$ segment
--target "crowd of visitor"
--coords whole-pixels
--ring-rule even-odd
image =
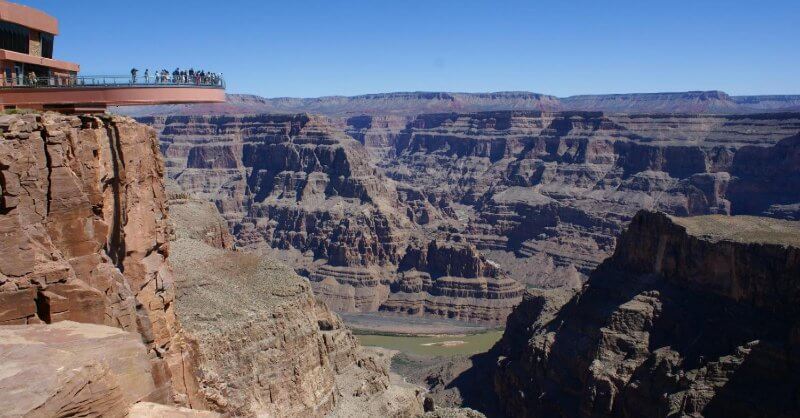
[[[143,78],[145,84],[151,83],[151,78],[153,84],[185,84],[208,85],[222,85],[222,74],[217,74],[213,72],[209,72],[202,70],[197,71],[193,69],[183,70],[176,68],[171,74],[167,69],[156,70],[151,74],[149,69],[145,69]],[[134,68],[131,71],[131,83],[136,84],[138,80],[138,69]]]

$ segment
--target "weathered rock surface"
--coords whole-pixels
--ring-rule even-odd
[[[186,231],[213,229],[219,222],[219,215],[206,211],[204,202],[185,201],[173,202],[172,220],[177,237],[171,246],[171,260],[176,272],[177,296],[175,304],[186,333],[197,353],[201,393],[212,410],[237,416],[324,416],[336,408],[348,408],[342,403],[357,402],[372,405],[391,416],[410,416],[421,407],[415,390],[390,385],[388,369],[359,347],[356,339],[324,304],[315,299],[308,281],[295,274],[291,268],[257,254],[214,247],[203,241],[204,233],[192,237]]]
[[[762,214],[778,218],[800,220],[800,150],[800,134],[780,141],[773,147],[762,147],[750,146],[742,148],[735,156],[731,168],[732,179],[728,189],[733,214]]]
[[[797,376],[800,342],[797,338],[799,321],[800,223],[747,216],[728,217],[718,215],[680,218],[644,211],[638,214],[621,238],[613,256],[602,263],[577,294],[565,289],[532,291],[510,317],[505,334],[493,351],[497,364],[493,382],[505,413],[511,416],[553,416],[576,417],[649,416],[791,417],[800,412],[800,380]]]
[[[0,417],[60,417],[65,416],[124,417],[133,404],[142,400],[157,399],[161,396],[155,383],[151,364],[141,337],[137,334],[106,326],[65,321],[50,325],[12,325],[0,326],[0,389]]]
[[[201,241],[212,247],[222,249],[235,249],[235,243],[234,237],[230,232],[227,222],[222,218],[213,203],[206,201],[186,199],[181,197],[170,200],[169,206],[170,210],[170,218],[176,220],[171,222],[173,227],[170,240],[185,239]]]
[[[173,379],[191,373],[191,355],[184,349],[173,307],[174,287],[167,259],[168,251],[166,220],[167,209],[162,177],[164,169],[153,130],[128,118],[116,117],[68,117],[52,113],[0,116],[0,236],[0,325],[54,323],[66,320],[106,325],[138,333],[147,347],[156,391],[151,397],[159,402],[173,402],[200,407],[192,398],[191,379]]]
[[[413,314],[431,314],[465,321],[502,323],[511,311],[521,300],[524,289],[519,283],[507,277],[497,264],[482,257],[473,246],[446,242],[431,241],[426,247],[419,248],[409,247],[400,265],[398,278],[391,286],[392,291],[380,309],[386,311]]]

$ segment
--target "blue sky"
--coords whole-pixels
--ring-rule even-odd
[[[800,0],[762,1],[649,1],[555,0],[545,1],[408,1],[364,0],[352,1],[158,0],[154,1],[82,0],[16,0],[55,15],[60,21],[62,34],[56,39],[56,58],[80,62],[83,74],[127,74],[131,67],[157,68],[194,67],[225,73],[230,92],[259,94],[266,97],[344,95],[396,91],[452,91],[471,92],[523,90],[559,95],[720,89],[732,94],[800,94]]]

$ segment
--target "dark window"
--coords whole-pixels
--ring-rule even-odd
[[[46,33],[41,33],[41,41],[42,55],[44,58],[48,58],[52,59],[53,55],[54,41],[54,35]]]
[[[0,48],[21,53],[28,54],[29,52],[30,32],[28,28],[13,23],[0,21]]]

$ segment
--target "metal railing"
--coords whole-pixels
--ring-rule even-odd
[[[197,75],[193,77],[185,76],[173,77],[171,74],[167,76],[151,76],[147,77],[139,76],[135,78],[128,76],[64,76],[34,77],[22,76],[7,78],[0,77],[0,88],[76,88],[99,87],[194,87],[225,88],[225,82],[223,78],[216,75],[202,77]]]

